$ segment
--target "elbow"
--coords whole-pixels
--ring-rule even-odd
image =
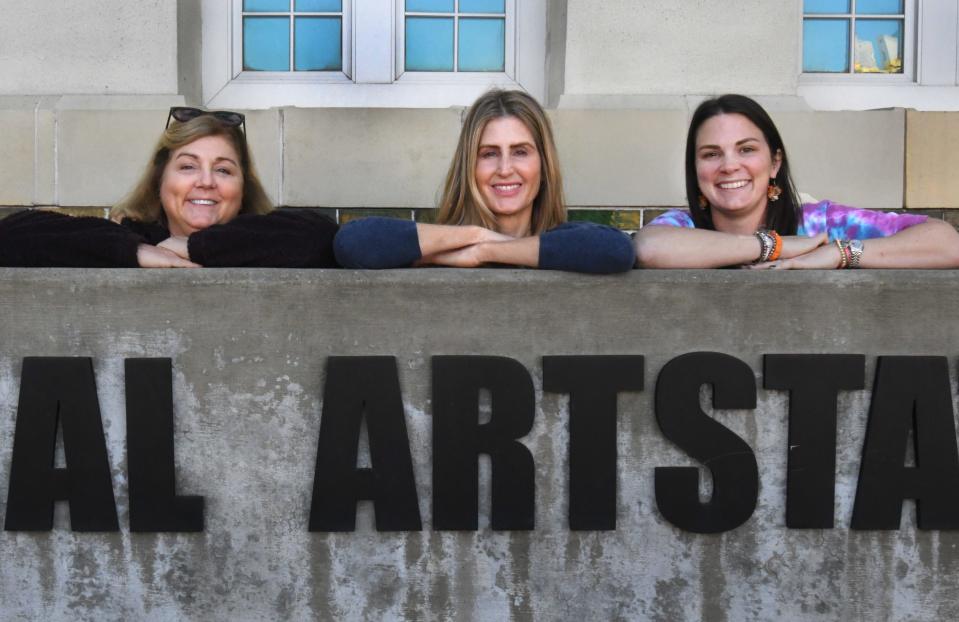
[[[364,257],[361,251],[364,245],[363,236],[358,234],[355,228],[348,223],[337,232],[333,240],[333,252],[336,263],[344,268],[357,269],[361,269],[366,268],[363,261]]]

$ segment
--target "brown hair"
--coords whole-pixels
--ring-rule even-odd
[[[213,116],[203,115],[185,122],[173,122],[162,134],[154,150],[152,158],[141,177],[131,192],[111,209],[111,219],[118,220],[128,218],[148,223],[168,224],[160,200],[160,187],[163,174],[171,155],[174,151],[199,139],[211,136],[222,136],[233,146],[237,153],[244,183],[240,214],[264,214],[272,211],[273,207],[256,175],[244,133],[239,128],[226,125]]]
[[[566,221],[566,210],[562,187],[562,180],[551,125],[541,106],[529,95],[521,91],[491,90],[475,101],[465,116],[458,142],[446,179],[436,222],[440,224],[465,225],[478,225],[495,230],[496,217],[485,204],[475,179],[475,173],[481,136],[488,122],[497,118],[514,117],[524,124],[533,136],[541,161],[541,181],[539,190],[534,200],[530,228],[531,235],[537,235]]]

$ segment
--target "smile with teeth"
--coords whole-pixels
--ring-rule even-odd
[[[216,204],[217,202],[213,200],[205,199],[190,199],[189,202],[195,205],[207,206],[211,206]]]
[[[499,194],[508,194],[512,193],[516,191],[521,187],[522,183],[513,183],[509,184],[493,184],[492,186],[495,192]]]
[[[717,184],[721,189],[726,190],[738,189],[745,186],[750,182],[747,180],[740,180],[742,181],[726,182]]]

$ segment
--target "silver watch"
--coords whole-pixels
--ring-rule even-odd
[[[852,239],[854,240],[849,240],[848,245],[851,257],[849,263],[848,268],[859,268],[861,259],[863,253],[864,247],[863,241],[858,239]]]

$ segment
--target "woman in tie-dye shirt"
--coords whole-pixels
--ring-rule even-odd
[[[746,265],[756,268],[801,268],[830,269],[844,267],[892,268],[936,268],[959,267],[959,233],[950,224],[918,215],[889,213],[847,207],[827,201],[801,204],[790,175],[786,151],[780,136],[768,114],[752,99],[739,95],[727,95],[702,102],[692,117],[686,148],[686,185],[689,210],[673,210],[653,220],[636,235],[637,263],[640,267],[679,268],[698,268]]]

